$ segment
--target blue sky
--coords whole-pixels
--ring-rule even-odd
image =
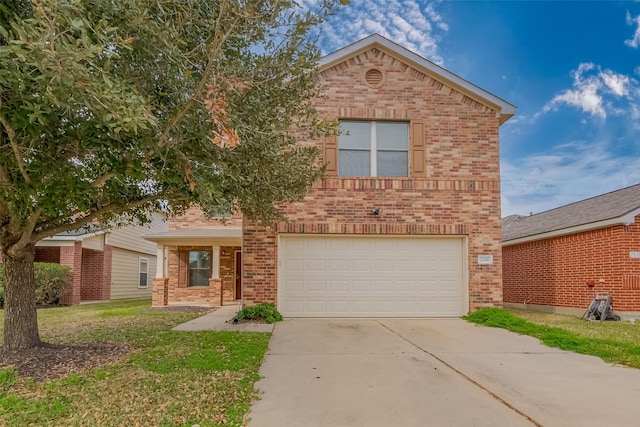
[[[344,7],[322,27],[320,41],[323,52],[328,53],[373,33],[378,33],[417,53],[518,107],[517,115],[501,127],[502,215],[527,214],[540,212],[640,182],[640,2],[606,1],[600,2],[508,1],[351,0],[350,5]],[[302,0],[303,5],[311,6],[319,0]]]

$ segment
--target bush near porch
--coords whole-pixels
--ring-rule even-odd
[[[55,263],[48,263],[36,262],[34,265],[34,278],[36,285],[36,305],[47,305],[55,303],[59,300],[60,296],[66,292],[71,284],[72,278],[70,267],[68,266]],[[2,263],[0,263],[0,308],[4,307],[4,268]]]

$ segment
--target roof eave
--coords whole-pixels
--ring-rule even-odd
[[[56,234],[56,235],[44,238],[43,241],[81,241],[87,238],[105,234],[108,232],[105,230],[99,230],[84,234],[74,235],[60,235]]]
[[[442,81],[482,104],[486,105],[498,112],[499,123],[503,124],[516,113],[517,107],[432,62],[386,38],[378,34],[374,34],[367,37],[327,55],[321,59],[319,64],[320,70],[326,69],[362,52],[375,47],[397,57],[404,62],[409,63],[437,80]]]
[[[239,227],[230,227],[228,228],[196,229],[179,230],[143,236],[144,239],[158,244],[177,245],[182,245],[196,243],[217,243],[221,245],[236,245],[242,241],[242,229]]]

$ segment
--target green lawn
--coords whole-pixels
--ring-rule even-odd
[[[177,332],[169,330],[174,326],[198,316],[197,314],[165,311],[149,311],[150,300],[131,301],[47,309],[38,311],[41,337],[44,341],[63,344],[102,341],[129,344],[133,351],[121,361],[96,369],[72,374],[60,379],[39,383],[17,377],[14,369],[0,370],[0,425],[15,426],[99,426],[214,426],[221,425],[240,426],[254,395],[253,384],[259,379],[258,370],[266,351],[270,334],[204,331],[200,332]]]
[[[640,369],[640,323],[633,324],[622,321],[590,322],[574,316],[536,312],[514,309],[482,309],[468,315],[466,319],[471,322],[483,325],[503,328],[521,334],[535,337],[548,346],[579,353],[597,356],[609,363],[616,363]]]

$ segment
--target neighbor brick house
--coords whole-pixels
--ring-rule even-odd
[[[59,263],[70,267],[73,279],[70,287],[60,299],[61,304],[75,305],[83,301],[102,301],[151,297],[153,275],[156,270],[156,248],[154,244],[142,238],[145,234],[163,232],[168,226],[164,213],[154,213],[150,223],[143,226],[130,225],[111,230],[94,227],[59,234],[37,242],[35,250],[35,262]]]
[[[340,121],[342,135],[305,143],[318,144],[327,168],[325,178],[316,182],[310,194],[301,202],[279,206],[287,220],[266,228],[239,218],[227,226],[207,220],[194,208],[186,217],[170,220],[170,232],[148,237],[158,243],[158,254],[167,260],[160,264],[154,284],[154,306],[188,302],[218,305],[240,299],[246,305],[272,301],[285,316],[314,317],[351,317],[382,316],[396,317],[459,316],[480,307],[502,307],[499,145],[499,127],[514,114],[516,107],[379,35],[369,36],[322,59],[319,78],[326,96],[316,101],[321,118]]]
[[[611,292],[614,311],[624,315],[640,314],[640,184],[629,187],[534,215],[524,217],[513,215],[503,219],[503,283],[505,304],[583,315],[597,292]]]

